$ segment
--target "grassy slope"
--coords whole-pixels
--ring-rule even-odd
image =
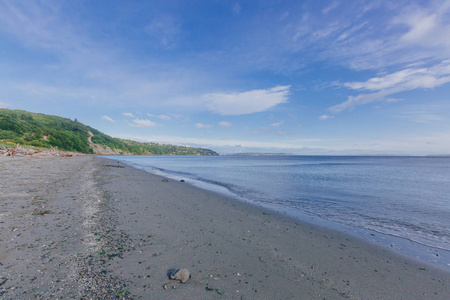
[[[20,144],[24,146],[43,148],[57,147],[62,150],[73,151],[84,153],[94,153],[88,141],[89,131],[93,133],[92,142],[96,144],[107,146],[120,153],[139,154],[181,155],[218,155],[213,151],[205,149],[168,145],[163,145],[155,143],[141,143],[129,140],[125,140],[111,137],[95,129],[73,120],[60,117],[34,113],[18,110],[0,109],[0,146]]]

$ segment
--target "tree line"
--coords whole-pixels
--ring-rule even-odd
[[[107,146],[117,151],[122,154],[133,154],[140,155],[144,154],[153,155],[218,155],[214,151],[207,149],[151,143],[143,143],[111,137],[95,129],[85,125],[75,120],[55,116],[26,112],[28,111],[0,109],[0,142],[8,142],[25,146],[31,146],[39,148],[44,148],[57,147],[61,150],[68,151],[72,151],[89,154],[93,152],[88,140],[90,131],[93,135],[91,141],[96,144]]]

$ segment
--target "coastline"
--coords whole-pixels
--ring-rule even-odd
[[[329,218],[326,211],[317,211],[321,206],[312,210],[307,206],[286,205],[284,199],[293,200],[289,197],[297,191],[291,191],[290,195],[276,193],[272,194],[263,185],[269,183],[262,180],[257,183],[263,188],[259,190],[257,186],[245,186],[249,192],[253,189],[256,193],[248,195],[238,181],[228,178],[221,181],[220,176],[227,177],[229,170],[221,170],[218,177],[214,174],[209,175],[196,171],[190,171],[186,166],[186,162],[180,158],[184,171],[177,166],[177,159],[161,157],[162,162],[158,160],[133,160],[137,156],[131,157],[116,156],[104,158],[113,159],[142,170],[177,181],[183,180],[187,183],[196,187],[218,193],[224,196],[279,212],[285,217],[290,216],[296,221],[304,222],[322,227],[331,228],[365,240],[370,243],[383,247],[416,260],[450,272],[450,248],[432,242],[428,243],[420,237],[415,237],[407,232],[398,232],[386,230],[382,227],[373,226],[373,224],[356,223],[352,222],[352,216],[343,214],[339,221],[333,216]],[[407,228],[420,227],[416,219],[415,224],[405,224]],[[402,214],[400,213],[393,221],[401,221]],[[171,167],[167,159],[173,159],[175,164]],[[428,228],[434,230],[437,235],[441,233],[438,228]],[[201,163],[191,165],[200,168],[205,165]],[[257,195],[258,191],[264,191],[261,199]],[[383,207],[372,207],[376,210]],[[280,185],[279,181],[273,185]],[[423,234],[427,233],[425,227]],[[272,202],[272,198],[278,200]],[[234,175],[239,178],[239,174]]]
[[[272,211],[194,187],[178,181],[169,180],[126,165],[119,167],[116,161],[87,155],[69,158],[0,159],[0,165],[2,195],[0,199],[0,250],[1,274],[0,299],[60,297],[65,298],[97,297],[143,299],[153,298],[194,299],[345,299],[445,299],[450,292],[450,274],[378,247],[343,233],[301,222]],[[185,285],[168,279],[167,271],[182,267],[189,269],[192,277]]]

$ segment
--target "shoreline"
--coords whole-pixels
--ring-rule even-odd
[[[156,298],[191,299],[345,299],[445,299],[450,292],[450,273],[427,266],[345,234],[292,219],[282,214],[197,188],[178,181],[170,180],[126,165],[119,168],[114,160],[87,155],[69,158],[0,159],[1,191],[8,191],[1,196],[0,250],[1,274],[0,299],[60,297],[65,298],[97,297],[139,299]],[[170,280],[167,275],[170,270],[184,267],[188,269],[193,277],[185,284]]]
[[[252,205],[265,208],[278,213],[285,217],[291,217],[293,222],[298,221],[328,229],[333,229],[359,239],[376,246],[409,258],[416,261],[442,270],[445,272],[450,272],[450,250],[438,247],[432,246],[404,237],[382,232],[377,230],[343,224],[332,220],[325,219],[318,215],[305,213],[295,209],[290,209],[281,205],[265,203],[260,203],[240,196],[234,193],[224,186],[187,177],[180,174],[168,172],[157,168],[148,169],[139,165],[126,160],[122,161],[116,157],[112,158],[101,156],[101,157],[112,160],[116,160],[131,167],[141,170],[154,175],[159,176],[173,180],[185,180],[186,184],[226,197],[233,198],[238,201]]]

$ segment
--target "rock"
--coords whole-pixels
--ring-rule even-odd
[[[186,181],[182,179],[181,181],[180,179],[180,182],[184,182]]]
[[[188,270],[184,268],[181,268],[174,273],[170,275],[170,279],[175,280],[180,280],[181,283],[186,283],[191,277],[191,276]]]
[[[164,182],[170,182],[168,181],[170,180],[166,179],[161,180]]]

